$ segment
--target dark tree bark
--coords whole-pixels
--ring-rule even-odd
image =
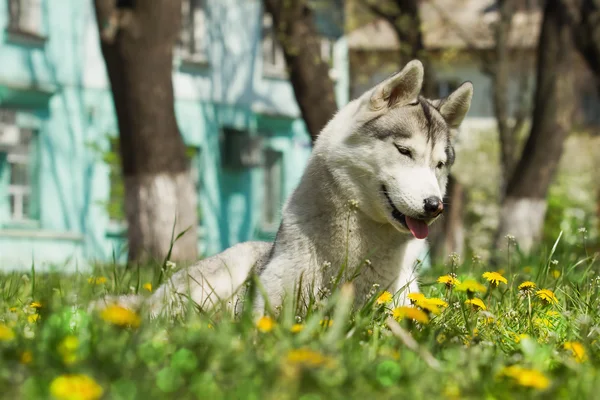
[[[375,15],[387,21],[393,28],[400,44],[399,66],[403,66],[413,59],[418,59],[423,63],[425,73],[422,92],[425,97],[434,98],[438,95],[436,88],[435,74],[431,66],[429,54],[425,50],[419,10],[419,0],[361,0],[364,5]]]
[[[509,84],[511,80],[511,74],[516,63],[512,56],[509,41],[513,16],[516,9],[516,0],[498,0],[498,7],[499,17],[494,29],[495,43],[493,61],[487,60],[488,65],[484,70],[488,71],[492,79],[492,99],[499,137],[500,145],[500,154],[502,177],[502,186],[504,191],[518,161],[517,134],[522,128],[529,110],[523,102],[517,107],[517,111],[512,122],[509,107],[511,101]],[[523,70],[521,74],[523,78],[519,84],[522,95],[529,91],[527,82],[528,74]]]
[[[570,17],[570,22],[575,41],[577,48],[596,77],[596,83],[599,94],[600,92],[600,0],[560,0],[566,14]]]
[[[440,262],[447,258],[449,254],[456,253],[460,255],[464,255],[465,241],[464,218],[466,198],[467,193],[464,185],[458,181],[451,175],[449,179],[446,196],[444,200],[445,208],[443,218],[441,221],[441,229],[434,226],[431,232],[429,241],[431,246],[431,253],[433,260]]]
[[[307,0],[264,0],[264,5],[267,12],[272,15],[277,38],[283,49],[290,81],[294,90],[295,97],[310,135],[314,143],[322,129],[337,111],[333,81],[329,76],[329,65],[322,60],[321,53],[320,36],[315,27],[314,16]]]
[[[556,2],[548,2],[545,7],[542,28],[538,46],[537,79],[532,127],[521,157],[508,183],[505,197],[502,204],[500,227],[496,244],[501,245],[503,238],[506,234],[513,234],[523,249],[527,252],[540,238],[546,210],[546,196],[563,151],[563,144],[571,128],[574,112],[575,97],[574,90],[574,75],[572,70],[574,42],[567,21],[567,17]]]
[[[169,250],[173,227],[176,235],[188,228],[187,232],[173,247],[171,260],[190,261],[197,259],[197,214],[195,189],[192,183],[184,143],[177,126],[174,109],[174,95],[172,83],[172,69],[173,47],[179,32],[181,20],[181,0],[137,1],[134,7],[118,7],[115,0],[94,0],[97,22],[102,37],[101,48],[106,65],[118,121],[122,167],[125,184],[125,208],[128,226],[129,260],[139,262],[152,258],[161,260]],[[121,6],[130,2],[118,2]]]

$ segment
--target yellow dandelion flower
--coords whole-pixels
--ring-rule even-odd
[[[300,332],[304,329],[304,325],[296,323],[297,324],[292,325],[292,328],[291,326],[290,330],[292,333],[296,333]]]
[[[501,283],[507,284],[507,279],[504,277],[498,272],[486,272],[481,276],[488,281],[492,287],[496,287]]]
[[[32,308],[33,308],[37,309],[42,308],[42,304],[39,302],[35,302],[35,301],[30,304],[31,309]]]
[[[18,312],[18,308],[16,307],[10,307],[9,310],[11,313],[15,313]]]
[[[506,367],[501,371],[501,375],[504,375],[513,379],[519,386],[529,387],[541,390],[546,389],[550,385],[550,381],[545,375],[538,371],[533,369],[528,369],[518,366],[509,366],[511,367]]]
[[[427,298],[423,300],[423,302],[434,305],[440,307],[444,308],[448,307],[448,303],[442,299],[438,298]]]
[[[530,337],[526,334],[522,334],[512,333],[513,338],[515,343],[520,343],[520,341],[524,339]]]
[[[446,386],[443,393],[446,399],[451,400],[456,400],[461,399],[461,394],[459,386],[455,383],[451,383]]]
[[[290,350],[287,355],[286,359],[289,364],[300,366],[309,367],[331,366],[333,364],[333,360],[331,358],[324,355],[319,352],[306,348]]]
[[[426,311],[437,315],[441,313],[440,308],[444,308],[448,306],[447,302],[441,299],[437,298],[423,298],[415,302],[415,305],[421,308]]]
[[[536,290],[536,284],[533,282],[529,281],[525,281],[518,286],[518,290],[525,293],[532,292],[535,288]]]
[[[478,292],[481,293],[485,293],[487,289],[486,288],[485,286],[478,282],[474,280],[467,280],[457,285],[456,290],[460,291],[464,291],[468,293],[473,294]]]
[[[536,296],[545,304],[557,304],[558,300],[554,293],[550,290],[546,289],[541,289],[536,292]]]
[[[100,276],[98,277],[92,277],[88,278],[88,283],[95,285],[98,285],[106,283],[107,281],[106,277]]]
[[[438,283],[443,284],[449,289],[461,283],[460,282],[453,274],[448,274],[450,275],[446,275],[438,277],[437,282]]]
[[[270,332],[275,326],[275,322],[271,317],[267,316],[263,316],[257,321],[256,325],[258,330],[264,333]]]
[[[421,308],[427,311],[438,315],[441,311],[438,307],[447,307],[447,303],[440,299],[435,298],[429,299],[421,293],[415,292],[417,293],[410,293],[406,296],[411,302],[411,304],[416,305]]]
[[[377,305],[381,305],[390,303],[393,299],[393,295],[388,291],[385,291],[377,298],[376,303]]]
[[[80,374],[74,375],[61,375],[53,380],[50,385],[50,393],[58,400],[96,400],[101,398],[104,392],[101,386],[92,378],[86,375]]]
[[[426,324],[429,322],[429,318],[427,314],[423,311],[417,308],[408,306],[402,306],[393,309],[392,313],[393,319],[400,320],[404,318],[414,320],[421,323]]]
[[[438,315],[441,313],[441,309],[439,307],[434,304],[430,303],[426,301],[421,301],[416,304],[416,305],[425,311],[430,313],[433,314]]]
[[[407,297],[413,304],[420,300],[422,300],[426,298],[427,297],[423,294],[419,292],[414,292],[416,293],[409,293],[407,296]]]
[[[465,304],[468,304],[472,306],[475,311],[480,310],[484,311],[488,309],[487,308],[482,300],[478,298],[472,298],[474,299],[469,299],[465,301]]]
[[[534,317],[533,320],[534,325],[539,328],[553,328],[554,326],[553,321],[552,321],[548,318],[544,317],[540,318],[541,317]]]
[[[33,359],[33,355],[32,355],[31,351],[25,351],[21,353],[20,358],[20,363],[26,365],[31,363]]]
[[[102,311],[100,315],[102,319],[109,323],[117,326],[126,327],[128,326],[136,328],[140,325],[141,320],[139,316],[133,311],[129,309],[115,304],[109,306]]]
[[[581,363],[587,360],[587,356],[585,348],[582,343],[578,342],[566,342],[563,346],[565,350],[567,350],[571,352],[573,357],[577,362]]]
[[[69,335],[62,340],[58,347],[58,351],[62,358],[65,365],[70,365],[75,363],[78,359],[77,355],[77,351],[79,347],[79,341],[77,337],[72,335]]]
[[[8,326],[4,324],[0,323],[0,341],[10,341],[14,339],[15,335],[14,331]]]
[[[143,285],[143,287],[144,289],[150,292],[152,292],[152,284],[149,282],[148,282]]]
[[[40,315],[38,314],[31,314],[30,316],[29,314],[27,318],[29,323],[33,323],[37,322],[40,318]]]
[[[325,320],[321,320],[320,323],[321,326],[331,327],[333,324],[333,320],[329,319],[323,319]]]
[[[561,275],[561,271],[555,269],[551,271],[551,273],[554,279],[558,279]]]

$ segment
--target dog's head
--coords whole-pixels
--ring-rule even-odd
[[[359,202],[359,208],[371,218],[377,221],[390,223],[400,231],[410,232],[417,238],[425,238],[428,234],[428,227],[443,211],[443,203],[449,171],[454,161],[453,139],[458,128],[469,109],[473,92],[472,83],[466,82],[444,99],[429,100],[419,96],[423,79],[423,67],[420,61],[413,60],[403,70],[389,78],[343,108],[324,131],[315,148],[327,164],[337,183],[351,196]]]

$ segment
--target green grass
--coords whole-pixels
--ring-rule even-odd
[[[51,399],[50,388],[58,389],[66,383],[57,377],[83,374],[90,378],[79,387],[67,387],[68,394],[82,396],[62,398],[98,398],[99,389],[85,391],[85,384],[101,386],[104,399],[315,399],[433,399],[596,398],[600,392],[599,292],[600,282],[596,261],[580,246],[565,249],[559,244],[554,253],[526,259],[512,255],[495,268],[474,261],[450,259],[449,264],[422,271],[422,293],[449,303],[425,325],[403,318],[397,324],[390,317],[393,305],[376,303],[381,292],[375,288],[373,296],[361,310],[351,310],[352,290],[346,286],[334,291],[330,298],[313,304],[305,317],[297,316],[291,301],[284,305],[278,318],[261,320],[259,327],[248,313],[235,320],[223,313],[192,313],[183,320],[148,320],[142,317],[138,328],[113,325],[96,312],[87,312],[88,303],[107,294],[139,292],[149,294],[142,286],[160,275],[151,269],[139,272],[115,267],[98,267],[93,276],[107,278],[89,282],[90,274],[12,274],[0,276],[0,392],[5,399]],[[487,287],[487,292],[478,294],[488,309],[480,312],[465,304],[467,293],[436,283],[437,277],[454,271],[461,282],[471,277]],[[522,295],[517,286],[525,280],[554,292],[559,303],[546,305],[534,293]],[[508,282],[490,291],[482,272],[501,269]],[[585,351],[584,359],[577,359],[564,343],[573,341]],[[32,302],[41,302],[41,308],[30,307]]]

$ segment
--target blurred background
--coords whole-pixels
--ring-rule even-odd
[[[600,3],[592,0],[157,0],[0,0],[0,265],[5,269],[58,267],[73,268],[96,262],[160,260],[168,256],[182,263],[215,253],[246,240],[272,240],[277,232],[282,204],[297,185],[319,132],[336,110],[417,57],[427,69],[423,93],[428,98],[443,98],[468,79],[475,87],[473,104],[456,142],[457,158],[448,193],[448,210],[430,238],[430,259],[443,260],[451,252],[490,259],[497,250],[506,251],[507,237],[525,252],[551,245],[563,230],[564,240],[598,249],[600,186],[597,178],[600,165]]]

